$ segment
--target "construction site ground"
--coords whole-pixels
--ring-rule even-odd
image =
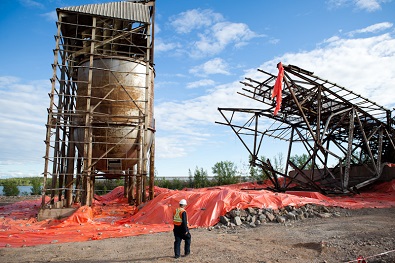
[[[174,190],[156,187],[154,199],[138,207],[128,205],[123,193],[123,187],[118,187],[108,194],[96,197],[93,207],[81,206],[72,215],[65,218],[49,219],[38,221],[36,216],[41,203],[41,199],[25,200],[0,198],[0,246],[0,262],[156,262],[267,262],[358,262],[359,257],[365,258],[365,262],[395,262],[395,180],[375,186],[363,193],[352,196],[327,196],[314,192],[296,192],[278,193],[258,189],[261,185],[248,183],[209,188]],[[188,203],[186,208],[192,236],[191,256],[174,259],[172,224],[174,211],[180,199],[186,199]],[[246,220],[255,216],[260,219],[253,224]],[[275,215],[277,220],[267,220]],[[303,216],[297,212],[307,212]]]
[[[171,231],[159,233],[119,238],[113,238],[94,241],[41,245],[31,247],[5,248],[0,249],[1,262],[98,262],[244,262],[285,262],[289,263],[294,262],[357,262],[358,255],[364,256],[367,262],[395,262],[395,225],[394,220],[395,208],[382,208],[380,209],[363,209],[351,210],[345,209],[341,217],[331,218],[314,218],[280,224],[273,223],[263,224],[254,228],[228,229],[214,229],[210,231],[206,228],[192,229],[192,254],[177,260],[173,258],[173,236]]]

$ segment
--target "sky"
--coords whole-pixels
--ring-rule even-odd
[[[204,169],[211,177],[213,164],[223,161],[233,162],[244,173],[248,166],[248,153],[240,141],[229,127],[214,123],[224,121],[217,109],[227,107],[252,108],[252,100],[237,94],[244,86],[238,82],[247,77],[258,79],[265,77],[257,73],[257,68],[277,74],[276,64],[281,61],[285,65],[292,64],[313,72],[317,76],[334,82],[390,109],[395,106],[395,0],[271,0],[236,1],[231,0],[156,0],[155,39],[155,96],[156,142],[155,168],[158,177],[188,177],[188,170]],[[110,2],[94,0],[0,0],[0,179],[13,177],[42,176],[44,166],[46,122],[53,63],[56,31],[56,8]],[[269,138],[263,142],[262,154],[270,158],[282,153],[286,154],[287,145]]]

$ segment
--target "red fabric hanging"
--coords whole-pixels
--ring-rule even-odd
[[[279,70],[277,78],[272,92],[272,99],[276,97],[276,106],[273,114],[276,116],[281,107],[282,97],[282,83],[284,74],[284,70],[281,62],[280,61],[277,65],[277,67]]]

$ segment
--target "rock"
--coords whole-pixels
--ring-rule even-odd
[[[248,216],[248,212],[245,210],[240,210],[240,217],[247,217]]]
[[[223,224],[227,225],[230,221],[230,219],[229,219],[225,216],[220,216],[220,222]]]
[[[271,213],[269,212],[265,212],[265,214],[268,220],[271,222],[275,220],[275,216]]]
[[[276,221],[279,223],[285,223],[286,222],[286,218],[282,216],[277,215],[279,216],[276,217]]]
[[[266,221],[266,217],[267,219],[266,215],[262,214],[259,214],[258,219],[258,220],[262,221],[260,222]]]
[[[296,216],[293,212],[289,212],[284,216],[289,220],[296,220]]]
[[[255,209],[251,207],[249,207],[248,206],[247,211],[250,215],[255,215],[256,213]]]
[[[329,213],[318,213],[317,216],[321,218],[330,218],[332,215]]]
[[[237,227],[238,226],[242,225],[242,222],[240,217],[239,216],[235,216],[237,217],[234,217],[234,223]]]
[[[240,210],[236,209],[231,211],[229,212],[231,213],[229,213],[232,218],[235,218],[236,216],[240,216]]]

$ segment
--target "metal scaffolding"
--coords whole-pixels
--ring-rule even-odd
[[[139,204],[153,198],[154,175],[155,127],[153,115],[154,85],[154,25],[155,1],[137,1],[131,1],[84,5],[57,9],[58,20],[55,41],[53,72],[47,123],[43,197],[42,208],[59,207],[70,207],[74,202],[92,206],[96,178],[117,179],[124,179],[125,195],[131,203]],[[46,203],[45,196],[49,193],[52,198]],[[50,187],[46,189],[48,178],[51,183]]]
[[[273,183],[274,190],[281,191],[292,189],[314,190],[323,193],[342,193],[357,192],[359,188],[369,185],[380,178],[386,163],[395,163],[394,126],[394,120],[391,115],[391,111],[347,89],[329,81],[317,77],[313,73],[293,65],[284,66],[284,72],[282,88],[282,105],[278,115],[274,115],[273,111],[276,105],[272,97],[272,90],[277,76],[259,69],[257,70],[265,76],[263,81],[247,78],[241,83],[245,86],[239,94],[251,99],[262,103],[262,108],[255,109],[237,108],[218,108],[226,122],[216,122],[230,127],[241,141],[248,151],[251,157],[251,165],[261,168]],[[284,169],[275,169],[269,160],[262,160],[259,155],[272,149],[261,149],[264,137],[270,137],[288,142],[288,152]],[[308,155],[303,164],[297,165],[292,157],[295,153]],[[303,146],[303,150],[298,152],[294,150],[296,143]]]

